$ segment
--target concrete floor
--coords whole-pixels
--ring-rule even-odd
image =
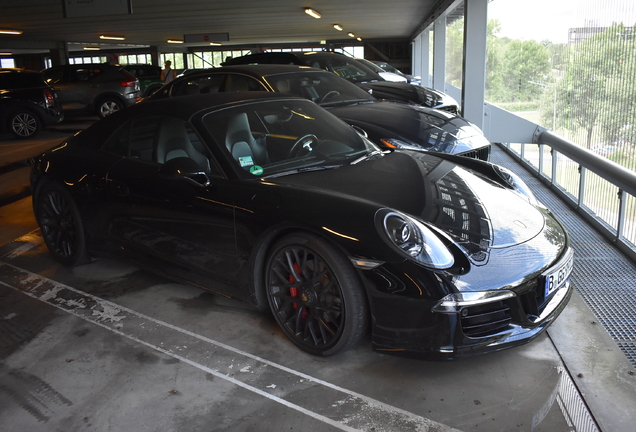
[[[462,361],[443,363],[404,359],[371,352],[368,338],[350,352],[324,359],[303,354],[285,338],[270,314],[194,287],[177,284],[118,261],[100,260],[73,269],[59,265],[49,256],[36,228],[28,197],[0,206],[0,430],[5,431],[273,431],[508,431],[636,431],[636,380],[634,368],[577,295],[547,333],[526,346]]]

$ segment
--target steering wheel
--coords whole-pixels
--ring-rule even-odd
[[[288,158],[297,157],[303,149],[307,150],[307,153],[313,151],[311,144],[312,142],[317,143],[318,139],[315,135],[311,134],[307,134],[299,138],[294,144],[291,148],[288,153]]]
[[[321,98],[319,104],[322,103],[326,102],[327,99],[335,96],[339,96],[340,94],[339,92],[335,90],[331,90]]]

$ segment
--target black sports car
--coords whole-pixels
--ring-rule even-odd
[[[266,64],[226,67],[190,73],[173,81],[147,99],[150,100],[201,93],[231,92],[240,90],[281,92],[303,97],[314,101],[351,125],[356,126],[380,147],[422,149],[429,151],[448,153],[488,160],[490,149],[490,143],[478,128],[461,117],[447,112],[409,104],[381,102],[355,85],[329,72],[308,67],[289,65],[270,65]]]
[[[142,103],[109,116],[37,158],[32,173],[34,212],[46,243],[54,258],[70,266],[84,263],[92,256],[117,256],[175,279],[270,309],[284,332],[299,348],[316,355],[331,355],[353,346],[370,330],[374,348],[387,353],[424,355],[432,358],[453,359],[517,346],[534,339],[559,315],[571,295],[570,274],[573,256],[565,229],[514,174],[492,164],[474,159],[410,150],[382,150],[314,102],[284,94],[251,92],[201,95]]]
[[[442,110],[455,114],[459,113],[460,108],[456,100],[441,91],[419,85],[412,85],[405,82],[393,82],[385,80],[373,67],[369,67],[365,61],[334,52],[318,51],[320,52],[271,52],[251,54],[227,60],[221,65],[228,66],[251,64],[293,64],[313,67],[329,71],[353,83],[363,89],[372,93],[376,98],[391,101],[411,103]]]

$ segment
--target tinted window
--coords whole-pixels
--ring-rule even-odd
[[[178,82],[172,87],[171,94],[173,96],[181,96],[193,94],[208,93],[217,93],[221,88],[225,75],[221,74],[215,74],[213,75],[209,75],[198,77],[194,77]]]
[[[41,75],[37,73],[2,73],[0,76],[0,89],[16,89],[27,88],[40,87],[44,85]]]
[[[305,61],[311,66],[327,70],[336,74],[352,82],[383,81],[382,77],[354,59],[351,59],[345,56],[333,55],[325,56],[308,54],[304,56]]]
[[[155,134],[162,117],[148,117],[134,120],[128,123],[117,131],[105,144],[103,149],[121,156],[129,157],[151,162],[153,159],[153,151]]]
[[[203,118],[203,123],[218,144],[234,162],[236,167],[248,176],[268,176],[285,174],[297,169],[306,168],[320,169],[336,167],[360,157],[377,148],[369,141],[361,137],[348,125],[309,101],[294,99],[294,100],[258,102],[206,114]]]
[[[103,150],[122,156],[149,162],[162,163],[177,157],[187,157],[197,162],[203,171],[210,172],[210,162],[205,147],[190,125],[186,122],[176,117],[168,116],[148,116],[134,119],[119,129],[104,143]]]
[[[46,82],[52,85],[58,83],[62,82],[64,77],[64,69],[60,68],[55,68],[57,69],[50,69],[43,72],[43,76]]]
[[[227,79],[225,87],[225,92],[244,91],[267,91],[259,82],[252,78],[247,76],[230,74]]]
[[[375,98],[370,95],[359,87],[328,72],[295,72],[285,74],[271,75],[266,77],[267,82],[280,92],[293,94],[313,101],[323,106],[332,106],[342,103],[346,103],[370,101],[375,101]]]
[[[161,69],[159,67],[145,66],[126,66],[126,70],[132,75],[137,78],[141,78],[156,77],[160,76]]]
[[[66,80],[72,82],[77,81],[86,81],[91,80],[102,74],[104,71],[98,68],[86,67],[88,68],[80,68],[73,70],[69,71],[69,73]]]

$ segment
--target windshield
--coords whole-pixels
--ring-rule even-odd
[[[214,138],[217,145],[222,147],[239,172],[243,172],[245,177],[267,177],[318,169],[336,168],[355,161],[379,150],[372,142],[358,134],[348,125],[310,101],[292,99],[294,100],[270,100],[255,102],[206,114],[203,118],[203,124]]]
[[[272,75],[265,77],[269,84],[279,92],[288,93],[308,99],[313,101],[324,107],[364,102],[374,102],[377,100],[368,93],[357,86],[329,72],[295,72],[282,74]]]
[[[348,81],[355,83],[371,82],[376,81],[385,81],[378,73],[361,63],[356,59],[344,55],[332,54],[310,53],[304,53],[303,59],[309,66],[326,70],[332,72]]]

